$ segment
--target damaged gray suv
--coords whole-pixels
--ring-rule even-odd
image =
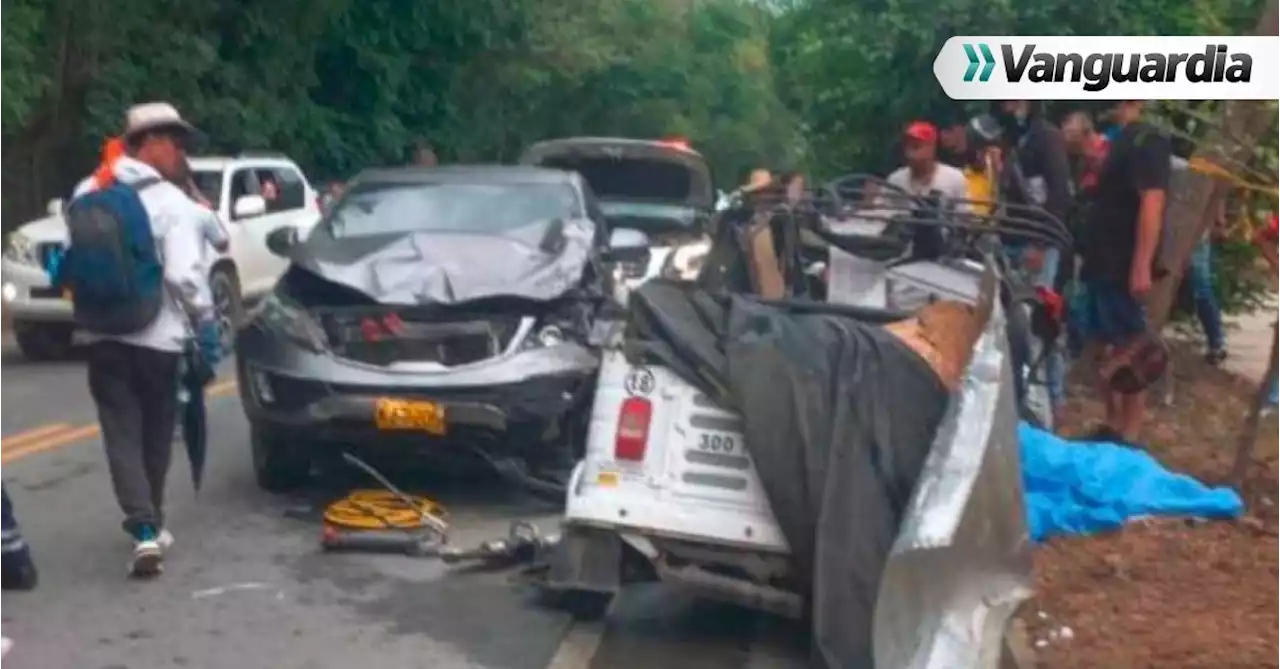
[[[576,173],[532,167],[481,166],[376,170],[362,173],[304,241],[292,228],[277,229],[267,237],[270,250],[291,260],[288,271],[237,334],[236,349],[241,398],[250,423],[254,469],[260,486],[277,492],[306,482],[314,463],[348,448],[361,455],[404,454],[481,460],[533,487],[571,466],[586,428],[600,355],[592,339],[612,307],[613,264],[647,252],[648,238],[636,230],[610,230],[588,186]]]

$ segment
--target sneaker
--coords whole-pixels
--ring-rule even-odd
[[[1227,351],[1221,348],[1216,349],[1211,349],[1206,353],[1205,358],[1207,363],[1213,366],[1217,366],[1224,362],[1228,356]]]
[[[156,538],[156,542],[162,550],[166,552],[171,549],[175,541],[174,536],[166,529],[162,528]]]
[[[28,549],[24,548],[20,550],[5,554],[2,573],[2,585],[4,591],[31,591],[38,585],[38,573]]]
[[[0,658],[4,657],[10,650],[12,646],[12,642],[9,638],[5,637],[0,637]]]
[[[135,578],[151,578],[159,575],[163,569],[163,551],[158,540],[158,536],[153,528],[145,527],[138,532],[129,566],[129,575]]]

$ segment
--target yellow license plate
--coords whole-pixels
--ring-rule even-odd
[[[392,431],[422,431],[432,435],[443,436],[447,431],[444,407],[435,402],[389,398],[381,398],[376,401],[375,424],[379,430]]]

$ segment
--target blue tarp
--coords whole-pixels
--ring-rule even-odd
[[[1029,537],[1038,542],[1056,535],[1097,533],[1121,528],[1127,521],[1141,516],[1164,515],[1210,518],[1235,518],[1243,512],[1243,501],[1231,488],[1211,488],[1188,476],[1170,472],[1144,451],[1112,443],[1069,441],[1022,422],[1018,427]]]

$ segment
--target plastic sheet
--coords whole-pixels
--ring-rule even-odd
[[[808,302],[768,303],[742,297],[725,297],[659,280],[646,284],[631,297],[628,357],[661,364],[744,416],[747,444],[773,511],[792,551],[793,565],[810,598],[814,643],[813,666],[830,668],[917,667],[924,669],[995,666],[1006,617],[1026,593],[1030,572],[1014,432],[1016,418],[999,306],[992,305],[993,277],[986,277],[983,300],[990,313],[961,391],[949,394],[923,360],[881,326],[899,314]]]
[[[1019,425],[1018,433],[1021,446],[1028,527],[1031,539],[1040,541],[1056,535],[1097,533],[1117,529],[1133,518],[1155,515],[1166,515],[1208,518],[1235,518],[1243,512],[1243,501],[1231,488],[1212,488],[1188,476],[1170,472],[1146,452],[1114,443],[1068,441],[1024,423]]]

